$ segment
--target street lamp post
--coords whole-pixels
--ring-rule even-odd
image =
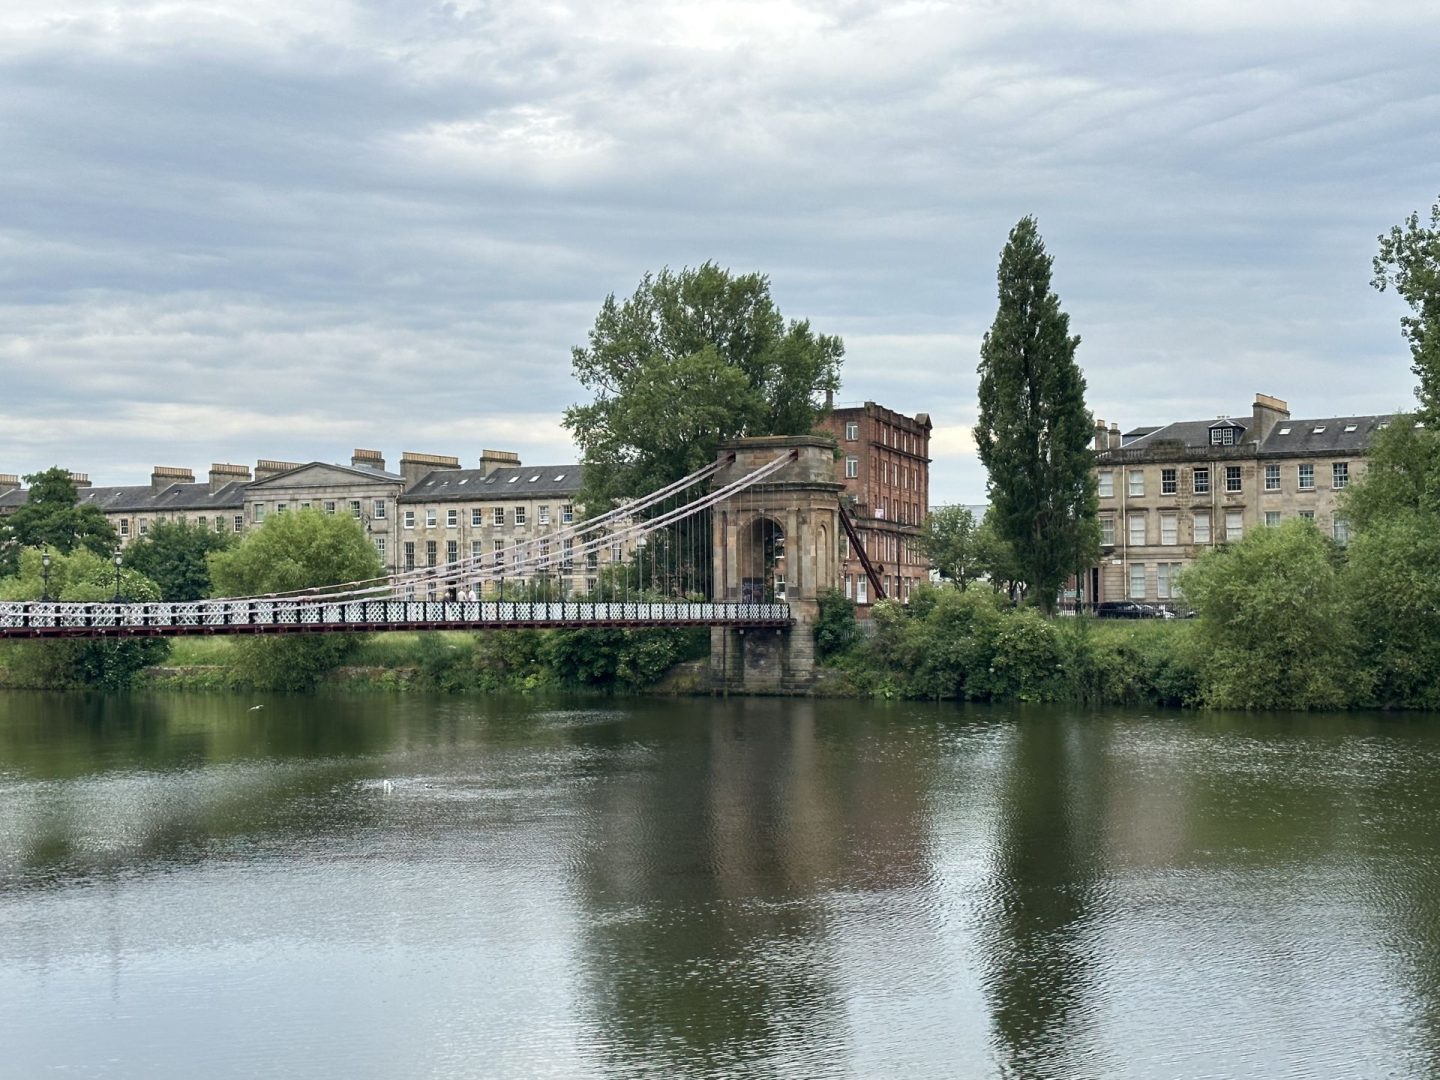
[[[51,599],[49,593],[49,583],[50,569],[52,561],[50,553],[46,550],[42,555],[42,601],[47,602]]]
[[[121,601],[121,576],[122,554],[118,547],[113,556],[113,561],[115,569],[115,585],[114,602],[118,605]]]

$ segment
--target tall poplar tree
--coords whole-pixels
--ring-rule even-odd
[[[974,432],[980,458],[987,469],[991,512],[998,535],[1012,546],[1029,598],[1049,614],[1055,610],[1058,590],[1069,574],[1080,572],[1098,556],[1099,540],[1091,451],[1092,421],[1084,401],[1085,381],[1074,357],[1080,338],[1069,334],[1069,321],[1051,287],[1052,258],[1047,254],[1033,217],[1026,216],[1011,230],[998,267],[998,308],[994,322],[982,341],[979,371],[979,418]]]

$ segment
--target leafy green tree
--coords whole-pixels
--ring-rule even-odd
[[[1429,225],[1422,225],[1416,212],[1412,212],[1404,222],[1378,237],[1379,249],[1373,261],[1373,286],[1380,292],[1392,287],[1407,304],[1412,314],[1401,318],[1402,332],[1411,349],[1413,370],[1419,379],[1417,393],[1424,416],[1431,421],[1440,420],[1440,200],[1431,207]]]
[[[145,668],[163,661],[170,649],[167,639],[138,637],[121,639],[69,640],[6,643],[3,665],[11,682],[31,688],[53,689],[82,687],[116,690],[126,689]],[[53,554],[48,576],[49,596],[65,602],[111,601],[116,591],[116,576],[113,562],[82,547],[69,554]],[[46,578],[40,550],[32,548],[22,551],[17,574],[0,582],[0,600],[34,600],[42,597]],[[119,586],[122,595],[130,601],[151,601],[161,599],[157,585],[132,569],[122,569]]]
[[[326,515],[314,509],[271,515],[260,529],[253,531],[234,547],[209,554],[210,573],[215,595],[247,596],[325,586],[378,577],[384,573],[379,556],[354,519],[347,515]],[[237,670],[242,679],[257,687],[281,690],[309,690],[327,673],[343,663],[353,652],[360,639],[359,635],[326,633],[259,637],[239,642]]]
[[[718,443],[737,436],[806,434],[821,415],[823,393],[837,389],[843,350],[841,338],[814,333],[807,321],[785,321],[772,300],[768,278],[759,274],[734,275],[710,262],[698,267],[645,275],[632,297],[622,302],[607,296],[590,332],[587,346],[572,349],[573,374],[596,399],[567,408],[563,422],[581,449],[585,473],[584,505],[600,511],[617,499],[646,493],[713,461]]]
[[[1217,707],[1300,709],[1345,707],[1358,690],[1353,633],[1336,564],[1334,545],[1308,521],[1293,519],[1279,527],[1254,530],[1242,540],[1207,553],[1181,575],[1179,585],[1198,614],[1201,654],[1201,695],[1205,703]]]
[[[1348,615],[1356,631],[1360,665],[1373,683],[1373,700],[1380,705],[1433,709],[1440,708],[1440,521],[1433,512],[1402,506],[1394,512],[1367,522],[1350,543],[1344,577]]]
[[[977,543],[978,526],[971,511],[966,507],[956,505],[930,510],[918,541],[920,548],[943,579],[953,582],[962,590],[981,573],[980,554]]]
[[[1000,532],[995,514],[989,508],[976,527],[974,541],[976,565],[979,571],[990,583],[995,592],[1004,592],[1012,601],[1016,600],[1024,587],[1023,572],[1013,546]]]
[[[11,575],[17,571],[20,548],[47,547],[63,555],[82,547],[104,557],[112,553],[119,543],[116,533],[99,508],[91,505],[79,505],[77,490],[67,470],[57,466],[39,473],[27,474],[24,478],[29,490],[27,501],[0,524],[0,577]]]
[[[184,522],[159,522],[154,525],[146,536],[131,543],[124,551],[124,564],[142,573],[160,587],[163,599],[178,602],[193,601],[208,597],[211,585],[208,557],[211,552],[226,550],[235,543],[235,535]]]
[[[839,588],[831,588],[820,593],[818,597],[818,615],[813,631],[817,655],[824,660],[845,652],[859,639],[860,634],[856,614],[856,605]]]
[[[1099,531],[1091,452],[1092,422],[1084,401],[1085,381],[1074,357],[1080,338],[1069,334],[1069,321],[1051,287],[1052,257],[1047,254],[1032,217],[1025,217],[1012,229],[998,265],[998,313],[981,346],[978,422],[974,431],[980,458],[987,468],[991,507],[997,533],[1012,545],[1028,595],[1047,613],[1053,612],[1061,584],[1070,575],[1099,556]]]
[[[1375,433],[1370,445],[1364,474],[1343,493],[1343,511],[1356,529],[1362,531],[1394,514],[1411,510],[1440,515],[1440,436],[1432,427],[1416,427],[1414,414],[1399,414],[1386,428]]]

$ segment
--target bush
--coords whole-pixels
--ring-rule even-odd
[[[832,658],[849,650],[858,639],[860,633],[855,613],[855,605],[839,588],[832,588],[821,593],[818,598],[818,617],[813,630],[817,656],[823,660]]]

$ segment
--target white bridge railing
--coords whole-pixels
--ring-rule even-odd
[[[182,603],[112,603],[0,602],[0,636],[66,635],[87,636],[86,631],[151,633],[166,630],[194,633],[226,632],[224,628],[313,627],[316,631],[404,626],[474,628],[520,624],[535,626],[615,625],[620,624],[670,625],[781,624],[791,619],[788,603],[639,602],[349,600],[330,604],[318,599],[238,599]]]

